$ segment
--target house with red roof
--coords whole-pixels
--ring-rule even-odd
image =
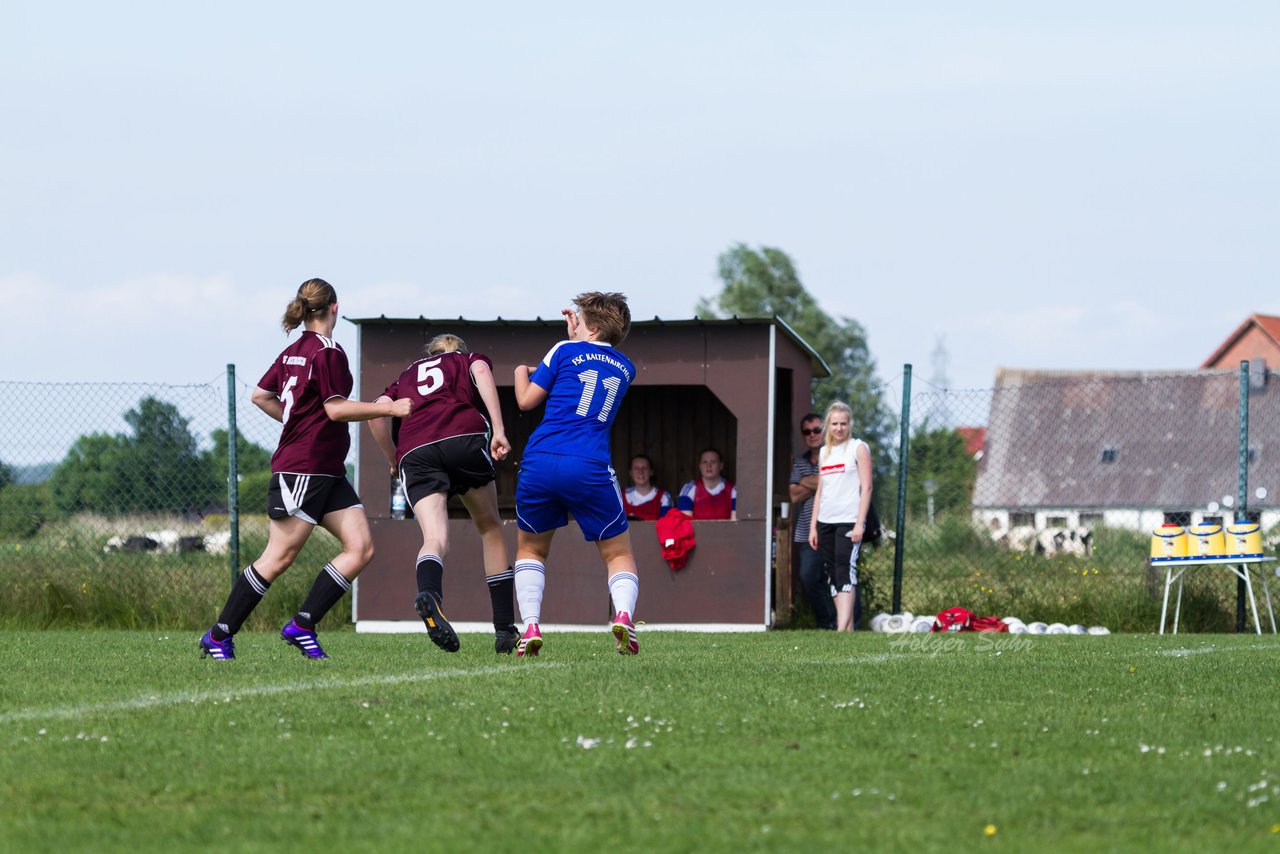
[[[956,432],[964,442],[966,453],[976,459],[981,459],[982,451],[985,443],[986,433],[985,427],[979,426],[961,426],[956,428]]]
[[[974,520],[994,534],[1020,526],[1037,530],[1070,526],[1151,529],[1168,520],[1180,524],[1237,520],[1240,408],[1240,362],[1250,362],[1246,498],[1249,514],[1259,516],[1265,530],[1280,524],[1280,390],[1273,376],[1280,367],[1280,317],[1254,314],[1230,334],[1199,369],[1172,371],[1036,371],[999,369],[993,391],[973,499]]]
[[[1251,371],[1264,370],[1268,368],[1280,368],[1280,317],[1260,314],[1253,314],[1234,331],[1227,338],[1201,366],[1202,369],[1226,368],[1237,368],[1242,360],[1249,360]]]

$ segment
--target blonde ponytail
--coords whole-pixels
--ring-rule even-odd
[[[456,335],[445,333],[433,337],[428,343],[425,350],[427,355],[436,355],[449,352],[468,352],[465,342]]]
[[[314,278],[306,281],[299,288],[296,296],[287,306],[281,322],[283,330],[288,334],[304,323],[308,317],[321,314],[337,301],[336,290],[324,279]]]

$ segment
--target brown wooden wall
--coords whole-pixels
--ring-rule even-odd
[[[694,474],[698,453],[707,446],[719,447],[726,459],[726,475],[738,484],[738,522],[695,522],[698,546],[686,568],[673,574],[661,558],[653,523],[632,522],[631,533],[642,583],[637,617],[648,622],[765,624],[767,567],[777,500],[785,500],[790,461],[799,434],[793,422],[807,409],[812,366],[808,354],[779,332],[775,357],[778,398],[774,412],[768,406],[770,324],[761,322],[741,325],[635,325],[621,349],[637,366],[637,377],[619,409],[613,432],[614,466],[624,487],[631,454],[643,452],[654,458],[658,482],[674,494]],[[512,516],[517,458],[542,413],[517,413],[511,379],[516,364],[535,364],[564,334],[563,324],[508,325],[360,320],[360,400],[371,400],[420,353],[425,342],[442,331],[460,334],[471,350],[489,355],[499,384],[508,436],[514,445],[511,461],[500,464],[497,484],[504,517]],[[361,620],[413,620],[414,563],[421,541],[416,521],[389,519],[389,471],[365,425],[360,426],[359,489],[372,522],[376,556],[358,583],[357,618]],[[605,570],[593,544],[585,544],[573,523],[556,535],[550,556],[544,622],[603,623],[609,614]],[[478,538],[463,510],[451,520],[445,586],[447,612],[452,620],[487,622],[491,615]],[[517,530],[514,521],[504,522],[508,544],[513,556]],[[765,495],[768,467],[774,470],[773,496]],[[771,447],[767,438],[771,420],[777,432]]]

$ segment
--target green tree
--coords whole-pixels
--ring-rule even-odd
[[[896,418],[884,403],[864,329],[856,320],[829,316],[805,288],[790,257],[780,249],[763,247],[757,250],[740,243],[720,255],[717,268],[724,287],[718,297],[700,300],[695,310],[700,317],[781,317],[821,356],[833,372],[829,378],[814,380],[810,396],[817,412],[836,399],[850,404],[855,435],[866,440],[872,446],[879,481],[886,472],[893,447]]]
[[[0,460],[0,491],[14,481],[14,473],[12,467]]]
[[[240,508],[253,508],[256,512],[265,505],[271,472],[271,452],[247,440],[243,434],[237,434],[237,447],[238,495]],[[228,471],[229,434],[226,429],[220,428],[212,432],[213,448],[206,454],[211,478],[220,485],[221,494],[216,503],[226,503],[228,496],[226,490]]]
[[[124,420],[132,429],[132,435],[92,434],[80,437],[54,472],[50,482],[55,504],[63,512],[86,510],[105,512],[129,512],[152,511],[183,512],[217,500],[221,488],[189,428],[190,419],[183,419],[174,405],[149,397],[140,401],[138,407],[125,413]]]
[[[934,511],[936,515],[957,507],[969,508],[978,469],[978,461],[967,451],[965,438],[953,428],[932,429],[926,420],[911,436],[909,454],[910,460],[907,496],[908,506],[913,513],[925,514],[928,507],[927,480],[934,484]]]
[[[0,491],[0,539],[11,541],[30,538],[35,535],[46,522],[54,516],[48,484],[10,484]]]
[[[137,408],[126,413],[124,419],[133,430],[132,451],[140,469],[139,510],[173,511],[181,512],[210,503],[218,503],[224,491],[225,478],[214,477],[203,455],[199,451],[197,438],[189,431],[190,419],[183,418],[175,405],[149,397],[140,401]]]
[[[133,508],[132,497],[135,493],[134,472],[128,439],[123,435],[90,434],[79,437],[53,473],[49,482],[55,506],[63,513],[91,510],[103,512],[124,512]]]
[[[247,475],[270,469],[272,452],[246,439],[242,433],[237,433],[237,468],[241,476]],[[207,454],[212,477],[219,483],[225,483],[228,471],[229,433],[224,427],[213,430],[211,437],[214,446]]]

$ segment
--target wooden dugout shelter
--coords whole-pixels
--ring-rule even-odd
[[[651,628],[760,630],[774,622],[773,530],[782,503],[788,501],[788,482],[799,417],[810,409],[811,379],[830,375],[824,360],[780,318],[635,321],[621,349],[636,365],[637,376],[617,412],[612,432],[613,466],[623,487],[628,486],[629,458],[643,452],[654,460],[655,482],[675,495],[696,473],[697,456],[707,447],[716,447],[725,456],[725,476],[737,484],[737,521],[695,521],[697,546],[685,567],[674,573],[662,558],[654,523],[631,521],[630,530],[642,587],[636,616]],[[517,364],[536,364],[565,333],[563,320],[396,319],[384,317],[351,319],[358,328],[358,398],[371,401],[415,359],[434,335],[452,332],[492,360],[512,454],[498,466],[497,492],[508,546],[514,559],[517,529],[514,511],[517,464],[542,411],[518,412],[512,376]],[[415,594],[414,565],[422,539],[416,521],[390,518],[390,473],[365,424],[360,426],[356,483],[370,520],[377,555],[356,583],[352,614],[358,631],[423,631],[411,605]],[[542,616],[547,627],[599,626],[612,617],[604,569],[595,546],[571,523],[554,537]],[[460,502],[452,501],[445,581],[446,612],[459,630],[491,631],[491,609],[482,569],[481,541]]]

